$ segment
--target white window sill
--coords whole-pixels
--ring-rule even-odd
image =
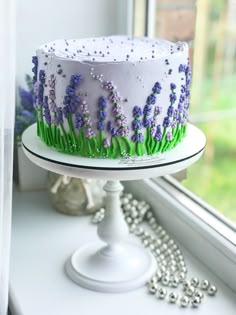
[[[93,314],[104,315],[133,314],[137,315],[150,314],[184,314],[192,314],[198,310],[202,315],[221,314],[234,315],[236,306],[236,294],[228,287],[211,271],[180,244],[182,250],[185,256],[190,275],[197,275],[200,279],[208,278],[218,287],[219,292],[215,298],[207,298],[197,310],[189,308],[184,310],[176,305],[172,305],[148,295],[145,288],[121,294],[109,294],[99,293],[83,289],[72,282],[66,275],[64,271],[64,264],[66,260],[76,248],[85,243],[96,239],[96,227],[90,223],[90,217],[71,217],[57,213],[51,207],[45,192],[23,193],[15,192],[13,200],[13,215],[10,284],[10,307],[13,315],[89,315]],[[164,213],[162,213],[162,223],[165,228]],[[191,247],[194,253],[195,244]],[[129,183],[130,189],[133,184]]]

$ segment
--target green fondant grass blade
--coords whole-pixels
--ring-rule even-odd
[[[111,150],[110,154],[112,158],[117,158],[118,156],[117,152],[118,150],[118,145],[116,139],[116,137],[112,137],[111,140],[112,145],[111,146]]]

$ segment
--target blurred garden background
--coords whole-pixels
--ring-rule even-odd
[[[193,78],[191,92],[191,98],[190,121],[203,130],[207,138],[207,146],[203,157],[187,170],[187,178],[182,181],[183,185],[201,198],[234,223],[236,222],[236,0],[156,0],[147,2],[138,0],[135,3],[135,35],[147,34],[147,36],[165,38],[173,41],[187,41],[191,48],[190,55],[192,64]],[[145,24],[142,12],[146,12],[147,19]]]
[[[182,184],[197,194],[227,217],[236,223],[236,0],[201,0],[197,2],[197,12],[195,26],[195,37],[193,43],[193,74],[191,108],[191,120],[203,130],[207,137],[207,145],[204,157],[188,169],[187,179]]]

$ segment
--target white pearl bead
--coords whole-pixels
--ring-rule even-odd
[[[200,286],[202,290],[207,290],[209,288],[210,284],[208,280],[204,280],[201,282],[201,286]]]
[[[164,275],[161,280],[161,283],[166,286],[169,284],[169,276],[165,275]]]
[[[194,294],[195,297],[199,297],[201,300],[204,296],[204,295],[201,291],[197,290],[196,290]]]
[[[186,290],[186,295],[189,296],[193,296],[195,291],[195,288],[193,286],[189,286]]]
[[[189,303],[189,298],[186,296],[182,296],[184,297],[181,297],[180,301],[180,305],[183,307],[187,307]]]
[[[165,288],[159,288],[161,289],[157,290],[156,296],[160,299],[164,299],[167,293],[167,292]]]
[[[199,279],[197,277],[193,277],[192,279],[191,277],[191,284],[195,287],[197,287],[199,284]]]
[[[148,288],[149,292],[152,294],[156,293],[158,287],[156,283],[153,283],[149,285]]]
[[[217,288],[213,285],[211,285],[208,289],[208,295],[213,296],[217,293]]]
[[[178,297],[177,293],[172,292],[170,293],[168,299],[169,297],[169,302],[171,303],[175,303],[176,302]]]
[[[191,303],[192,307],[196,307],[194,308],[198,307],[201,302],[201,299],[198,297],[194,297],[191,301]]]

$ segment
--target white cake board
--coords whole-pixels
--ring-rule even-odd
[[[128,228],[121,212],[119,196],[123,188],[119,181],[139,179],[161,176],[177,172],[189,166],[199,159],[203,152],[206,142],[205,135],[197,128],[189,123],[187,130],[187,135],[179,145],[170,151],[150,157],[141,157],[126,159],[99,159],[85,158],[61,153],[52,148],[46,146],[36,135],[36,125],[30,126],[24,133],[22,137],[22,145],[25,153],[31,161],[43,168],[61,174],[81,178],[89,178],[108,179],[107,183],[104,188],[106,192],[105,205],[106,210],[105,217],[98,227],[98,236],[107,245],[99,243],[87,244],[77,250],[66,262],[66,270],[71,279],[83,287],[94,290],[106,292],[121,292],[130,290],[143,286],[155,272],[156,268],[156,262],[153,256],[145,249],[130,242],[126,241],[128,234]]]

